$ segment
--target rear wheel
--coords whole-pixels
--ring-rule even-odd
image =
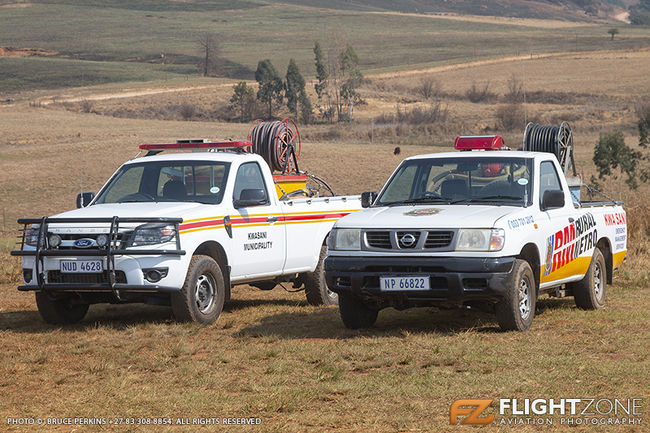
[[[179,321],[193,321],[205,325],[215,323],[223,308],[225,297],[225,286],[223,274],[220,267],[215,260],[208,256],[202,255],[195,255],[191,260],[185,283],[180,291],[172,294],[171,300],[174,317]]]
[[[506,291],[503,298],[496,306],[496,314],[499,325],[504,330],[511,330],[524,331],[529,329],[532,323],[535,313],[536,296],[535,281],[531,267],[526,261],[518,259],[515,262],[510,281],[508,282]]]
[[[322,245],[318,264],[314,272],[305,273],[303,277],[305,288],[305,293],[308,303],[312,305],[339,305],[339,300],[338,295],[334,292],[328,289],[325,278],[324,271],[324,260],[326,256],[327,247]]]
[[[576,306],[581,309],[590,310],[598,309],[603,307],[605,303],[606,293],[606,266],[604,257],[601,251],[597,248],[595,248],[590,265],[584,278],[580,281],[570,285],[575,299]]]
[[[340,315],[344,324],[348,328],[353,329],[368,328],[373,326],[377,319],[378,315],[378,310],[370,308],[359,299],[349,294],[341,294],[339,297],[339,305]]]
[[[35,294],[36,301],[39,313],[45,322],[49,324],[72,324],[81,321],[85,316],[89,308],[89,303],[77,302],[74,297],[68,296],[57,298],[47,293],[40,291]]]

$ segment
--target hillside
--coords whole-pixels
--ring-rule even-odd
[[[94,85],[115,82],[192,79],[198,78],[201,49],[197,39],[209,33],[217,36],[222,66],[220,75],[236,79],[251,79],[259,60],[269,58],[282,74],[290,58],[294,58],[304,75],[313,76],[313,43],[318,40],[326,47],[336,43],[349,43],[355,47],[364,73],[411,69],[516,55],[555,52],[636,49],[650,46],[650,33],[644,28],[625,27],[613,42],[606,33],[611,24],[539,19],[478,16],[487,4],[493,11],[505,11],[506,3],[510,14],[527,9],[530,16],[544,16],[569,17],[571,13],[555,14],[567,8],[530,0],[476,2],[468,1],[450,2],[423,0],[405,0],[400,2],[355,0],[343,1],[306,0],[292,5],[268,0],[248,0],[243,2],[198,0],[179,2],[108,0],[50,0],[16,4],[0,0],[0,41],[2,46],[22,49],[25,57],[0,57],[0,92],[12,94],[23,91]],[[419,4],[430,8],[440,5],[457,10],[463,7],[476,15],[401,13],[396,9],[415,10]],[[15,54],[15,50],[0,50]]]

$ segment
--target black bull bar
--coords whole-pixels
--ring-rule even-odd
[[[36,285],[20,285],[17,290],[26,291],[43,290],[47,291],[74,290],[111,290],[119,300],[119,290],[169,292],[178,290],[178,288],[155,285],[132,285],[116,282],[115,265],[115,256],[122,255],[140,256],[153,255],[181,256],[187,253],[181,249],[179,230],[179,224],[183,222],[183,218],[145,217],[132,217],[122,218],[115,216],[100,218],[89,217],[85,218],[49,218],[33,219],[27,218],[19,219],[18,223],[23,225],[20,250],[11,251],[11,256],[35,256],[35,263]],[[108,282],[102,283],[46,283],[43,274],[43,257],[106,257],[106,271],[108,275]],[[97,248],[81,250],[61,250],[50,247],[47,235],[49,224],[65,224],[68,223],[111,223],[105,248]],[[121,223],[159,223],[174,224],[176,231],[176,249],[151,249],[131,248],[120,244],[119,229]],[[24,251],[27,230],[30,224],[40,224],[35,250]]]

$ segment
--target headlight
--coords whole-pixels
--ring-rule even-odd
[[[176,229],[174,225],[156,224],[145,224],[136,228],[130,237],[128,244],[130,246],[139,246],[159,244],[168,242],[174,239],[176,233]]]
[[[25,244],[30,246],[35,247],[37,246],[39,231],[39,227],[37,226],[29,226],[26,231],[25,236]],[[40,242],[41,246],[45,245],[44,244],[44,238],[42,238]]]
[[[360,250],[361,229],[332,229],[328,238],[328,248],[332,250]]]
[[[503,248],[505,241],[505,233],[503,229],[460,229],[458,233],[458,240],[456,246],[456,251],[499,251]]]

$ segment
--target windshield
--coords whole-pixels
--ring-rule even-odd
[[[220,162],[192,161],[161,161],[130,164],[125,165],[115,174],[106,188],[100,193],[94,204],[111,203],[144,202],[196,202],[210,204],[219,204],[222,200],[227,178],[229,163]]]
[[[474,203],[495,203],[500,205],[527,206],[531,204],[531,183],[532,160],[524,158],[504,157],[461,157],[418,159],[405,161],[389,181],[376,202],[379,206],[424,203],[463,204]]]

